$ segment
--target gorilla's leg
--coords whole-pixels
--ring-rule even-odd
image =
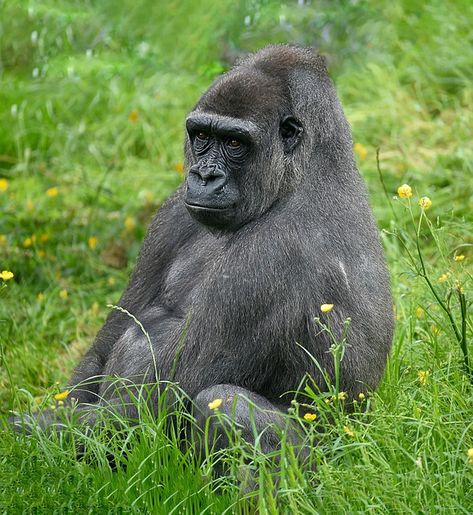
[[[105,391],[103,396],[95,395],[95,402],[87,403],[79,403],[73,390],[70,397],[61,402],[61,406],[55,401],[55,408],[44,410],[29,414],[24,413],[11,416],[8,421],[16,431],[31,434],[35,428],[48,433],[62,431],[73,426],[85,428],[99,427],[104,424],[119,427],[122,422],[135,422],[139,420],[141,411],[145,405],[155,416],[158,394],[155,387],[148,388],[149,385],[125,384],[117,381],[118,384],[110,384],[109,391]]]
[[[216,449],[222,449],[229,446],[228,434],[233,426],[240,430],[244,440],[251,443],[258,442],[259,447],[263,453],[271,453],[279,448],[283,437],[290,443],[296,445],[301,445],[301,438],[289,417],[285,417],[282,411],[264,397],[239,386],[225,384],[221,384],[206,388],[197,395],[194,400],[196,421],[199,428],[204,431],[208,422],[208,434],[209,444]],[[216,414],[214,406],[218,405],[218,410],[222,416],[210,416]]]

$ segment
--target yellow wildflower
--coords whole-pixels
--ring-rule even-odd
[[[96,302],[94,302],[91,307],[90,309],[92,314],[95,315],[97,315],[99,313],[100,309],[100,307],[98,303]]]
[[[7,179],[3,178],[1,178],[0,181],[0,192],[3,192],[7,190],[9,185],[9,181]]]
[[[139,118],[139,112],[137,109],[133,109],[129,114],[128,116],[128,120],[129,122],[134,124],[138,122]]]
[[[427,371],[419,370],[418,373],[418,378],[421,385],[425,385],[427,383],[428,377],[430,373],[427,369]]]
[[[97,241],[97,237],[93,236],[90,236],[88,240],[88,244],[89,248],[93,250],[94,249],[96,248],[98,240]]]
[[[117,280],[113,277],[109,277],[107,281],[108,285],[112,286],[115,285],[116,281]]]
[[[131,232],[136,226],[136,221],[134,217],[131,216],[127,216],[124,222],[125,229],[129,232]]]
[[[448,279],[450,275],[448,272],[443,274],[438,278],[439,283],[440,282],[446,282]]]
[[[404,184],[400,186],[397,191],[399,197],[402,198],[408,198],[412,197],[412,189],[409,185],[405,184]]]
[[[473,448],[469,448],[467,452],[468,460],[468,464],[472,464],[473,466]]]
[[[464,294],[465,292],[465,290],[459,281],[456,281],[454,285],[455,288],[459,293]]]
[[[43,301],[45,297],[43,293],[41,291],[39,294],[38,292],[37,299],[40,303],[41,302]]]
[[[334,305],[335,304],[323,304],[320,306],[320,310],[324,313],[328,313],[329,312],[333,309]]]
[[[0,274],[0,279],[4,280],[2,281],[7,281],[13,278],[14,276],[14,275],[11,271],[5,270],[3,270]]]
[[[431,329],[433,335],[438,335],[440,332],[440,328],[438,326],[434,325],[433,326],[432,324]]]
[[[361,391],[358,395],[358,397],[360,401],[364,401],[366,397],[364,393],[362,392]]]
[[[51,198],[55,197],[58,195],[59,191],[57,187],[50,187],[46,192],[47,196]]]
[[[417,307],[415,311],[415,314],[418,319],[423,318],[425,313],[422,307]]]
[[[61,289],[59,293],[59,297],[64,300],[68,298],[68,293],[67,289]]]
[[[23,242],[23,246],[26,248],[30,247],[32,244],[33,243],[33,239],[31,237],[27,237]]]
[[[421,208],[425,210],[429,209],[432,205],[432,202],[430,198],[428,197],[421,197],[418,203]]]
[[[184,171],[184,164],[181,162],[179,162],[175,164],[175,168],[176,172],[180,173],[181,175]]]
[[[368,152],[366,148],[360,143],[355,143],[353,147],[354,151],[362,161],[365,160],[368,154]]]
[[[461,254],[459,254],[454,256],[454,261],[459,262],[463,261],[465,259],[465,255]]]
[[[223,403],[223,399],[219,398],[216,399],[208,404],[209,409],[214,410],[218,409],[221,405]]]
[[[70,392],[69,390],[66,390],[62,392],[54,395],[54,399],[58,401],[61,401],[65,399],[69,396]]]
[[[355,436],[354,432],[347,426],[345,426],[344,425],[343,430],[348,436],[353,437]]]
[[[304,415],[304,419],[307,421],[311,421],[310,422],[314,421],[317,417],[318,416],[314,413],[307,413]]]
[[[4,245],[6,243],[7,239],[6,235],[0,234],[0,246]]]
[[[336,398],[339,400],[343,401],[347,399],[347,393],[345,392],[339,392]]]

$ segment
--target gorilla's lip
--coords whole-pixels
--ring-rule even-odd
[[[187,202],[185,202],[186,207],[193,210],[197,211],[218,212],[220,213],[230,211],[234,209],[235,205],[225,206],[220,207],[218,206],[208,206],[200,204],[196,204]]]

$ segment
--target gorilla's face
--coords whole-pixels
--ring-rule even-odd
[[[187,192],[185,200],[186,206],[192,216],[203,224],[221,229],[234,227],[242,222],[239,212],[242,204],[242,191],[241,182],[251,166],[258,140],[258,131],[256,125],[249,121],[211,113],[201,113],[196,111],[190,114],[187,119],[186,124],[189,141],[194,159],[194,164],[189,168],[187,180]]]
[[[188,210],[195,219],[206,226],[222,230],[234,230],[267,210],[277,197],[280,183],[284,174],[283,157],[287,157],[294,149],[300,141],[302,130],[300,123],[290,115],[286,115],[281,118],[266,114],[266,121],[260,125],[250,120],[215,113],[194,111],[187,118],[186,125],[192,162],[188,172],[185,202]]]
[[[186,148],[186,158],[188,166],[186,206],[191,215],[202,224],[219,230],[234,231],[249,221],[259,218],[279,198],[281,185],[284,181],[287,167],[291,168],[291,155],[301,138],[303,128],[293,115],[284,86],[272,76],[260,70],[246,68],[233,70],[217,80],[201,98],[186,120],[187,137]]]

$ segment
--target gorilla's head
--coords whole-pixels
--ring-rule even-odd
[[[248,57],[236,67],[218,79],[201,98],[186,120],[187,138],[186,142],[187,180],[186,206],[192,216],[204,225],[222,230],[236,230],[245,223],[260,217],[288,192],[294,189],[307,162],[311,162],[316,132],[321,142],[323,134],[329,132],[337,117],[333,113],[339,106],[322,58],[309,50],[288,46],[269,47]],[[327,122],[326,111],[332,111],[331,120]],[[340,109],[342,126],[345,119]],[[338,133],[347,131],[339,127]],[[318,106],[312,105],[318,99]]]

